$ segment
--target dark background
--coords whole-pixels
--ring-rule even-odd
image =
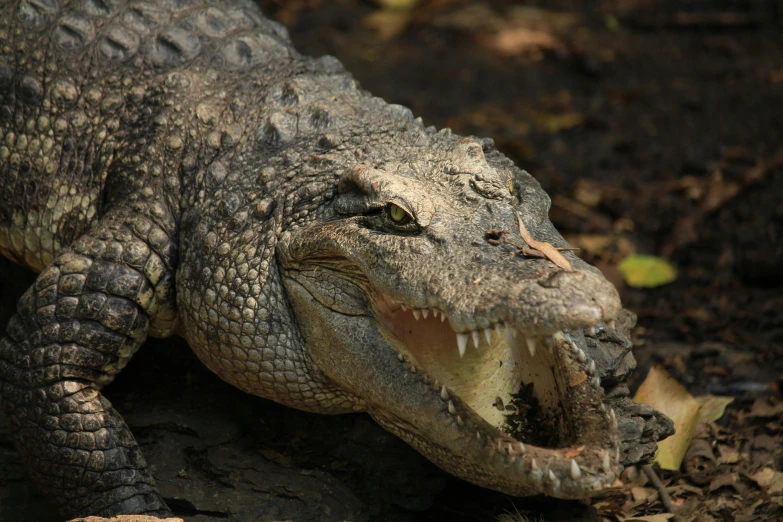
[[[664,474],[687,520],[780,520],[779,504],[747,477],[765,465],[781,470],[779,391],[783,370],[783,51],[783,8],[777,1],[649,0],[516,2],[424,0],[411,10],[390,11],[371,1],[259,0],[264,12],[288,25],[297,48],[306,55],[334,54],[374,94],[409,107],[428,124],[451,127],[457,133],[493,137],[501,150],[538,178],[553,200],[551,218],[557,227],[620,288],[626,306],[640,315],[635,337],[640,380],[651,363],[662,364],[695,395],[714,393],[737,397],[717,426],[716,442],[739,450],[740,461],[722,463],[705,477]],[[611,495],[597,510],[582,503],[510,498],[450,478],[363,415],[325,417],[296,412],[238,392],[208,373],[180,340],[150,341],[106,393],[126,416],[175,511],[191,520],[268,520],[489,521],[509,509],[543,514],[546,520],[597,520],[598,512],[631,506],[628,491]],[[0,521],[57,520],[28,483],[0,422]],[[676,282],[652,290],[625,287],[616,265],[633,252],[663,256],[679,268]],[[4,321],[33,276],[2,259],[0,263],[0,320]],[[768,399],[774,414],[759,418],[748,414],[757,399]],[[653,499],[634,507],[637,513],[657,513],[662,507]],[[737,479],[720,486],[714,478],[728,475]]]

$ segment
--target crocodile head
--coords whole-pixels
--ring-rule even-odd
[[[549,199],[535,180],[492,148],[491,144],[440,132],[429,136],[424,146],[403,147],[396,158],[355,162],[340,173],[334,195],[316,210],[315,219],[289,227],[281,236],[276,250],[287,293],[313,362],[337,387],[357,397],[374,419],[444,469],[468,481],[515,495],[549,494],[563,499],[592,496],[614,482],[622,469],[619,460],[620,439],[613,412],[602,404],[603,394],[594,364],[572,340],[568,331],[610,324],[621,308],[618,293],[597,271],[566,250],[542,256],[539,241],[558,248],[567,246],[548,219]]]

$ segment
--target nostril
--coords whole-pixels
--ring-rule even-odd
[[[584,277],[577,272],[569,272],[562,270],[551,273],[537,281],[539,285],[545,288],[553,288],[558,289],[566,285],[573,285]]]

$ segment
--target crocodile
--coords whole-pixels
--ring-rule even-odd
[[[627,335],[634,318],[622,308],[617,291],[599,272],[572,253],[548,218],[550,201],[538,182],[497,150],[491,139],[460,136],[425,125],[406,108],[372,96],[332,57],[309,58],[296,52],[284,27],[268,19],[250,1],[145,0],[9,0],[0,6],[0,253],[40,274],[20,299],[0,344],[0,394],[14,442],[34,482],[65,516],[140,514],[164,517],[171,514],[128,427],[101,393],[149,337],[181,335],[208,368],[239,389],[302,410],[327,414],[364,412],[446,471],[468,481],[512,495],[544,494],[566,499],[593,497],[617,482],[624,465],[649,459],[658,440],[672,431],[665,416],[630,400],[626,382],[634,364]]]

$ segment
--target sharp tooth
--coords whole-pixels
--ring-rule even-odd
[[[580,362],[585,362],[586,358],[586,356],[583,350],[580,347],[577,352],[577,357]]]
[[[523,454],[526,453],[526,448],[522,442],[518,442],[518,444],[519,452]]]
[[[611,321],[607,321],[607,324],[610,329],[615,330],[616,328],[616,321],[614,320],[609,320]]]
[[[456,414],[456,410],[454,405],[452,401],[450,399],[448,402],[448,409],[449,413],[453,415]]]
[[[491,340],[492,330],[489,328],[485,329],[484,330],[484,335],[488,344],[492,343],[491,342]]]
[[[480,339],[479,334],[477,330],[473,330],[471,333],[472,338],[475,348],[478,348],[479,346]]]
[[[476,437],[478,441],[479,440],[481,439],[481,435],[479,431],[477,429],[476,433]],[[607,457],[608,459],[608,455],[607,453]]]
[[[408,309],[408,307],[403,304],[401,304],[401,308],[403,311],[407,311]]]
[[[466,334],[462,334],[458,333],[457,335],[458,347],[461,358],[465,353],[468,340],[468,335]]]
[[[591,382],[591,383],[593,387],[598,388],[601,386],[601,382],[599,377],[598,376],[594,376]]]
[[[507,446],[507,450],[508,454],[512,454],[513,452],[513,448],[511,443],[508,443]]]
[[[609,452],[605,452],[603,455],[603,460],[602,464],[605,471],[609,471],[611,467]]]
[[[615,412],[613,408],[610,408],[609,411],[611,419],[613,426],[617,426],[617,420]]]
[[[421,311],[417,309],[413,309],[412,312],[414,316],[415,319],[418,320],[420,319]]]
[[[429,309],[424,308],[426,309],[422,309],[422,315],[425,320],[428,317],[429,313]]]
[[[594,326],[590,326],[587,330],[589,335],[594,336],[596,335],[596,327]]]
[[[536,349],[536,344],[535,339],[531,337],[527,337],[526,339],[527,347],[531,357],[535,357]]]
[[[404,357],[402,353],[398,353],[397,356],[399,360],[399,361],[403,362],[404,361]]]
[[[503,332],[503,328],[500,323],[495,323],[495,331],[499,339],[500,337],[501,339]]]
[[[457,421],[458,424],[462,426],[463,424],[464,426],[464,422],[461,417],[462,416],[457,415],[456,417]]]
[[[441,389],[440,394],[440,396],[444,401],[449,400],[449,397],[447,389],[444,385]]]
[[[441,322],[444,322],[446,320],[446,316],[445,312],[442,312],[441,317]]]
[[[539,471],[539,468],[535,459],[533,459],[532,458],[530,468],[531,466],[531,471]]]
[[[553,482],[557,480],[557,479],[555,475],[552,470],[548,470],[548,478]]]
[[[571,467],[570,471],[571,477],[573,480],[577,480],[581,478],[581,470],[578,465],[576,461],[572,459],[571,462]]]
[[[596,370],[595,360],[591,360],[589,364],[587,369],[587,373],[591,375],[595,374]]]
[[[435,318],[437,318],[439,313],[439,310],[437,309],[433,309],[432,311],[434,319]]]

